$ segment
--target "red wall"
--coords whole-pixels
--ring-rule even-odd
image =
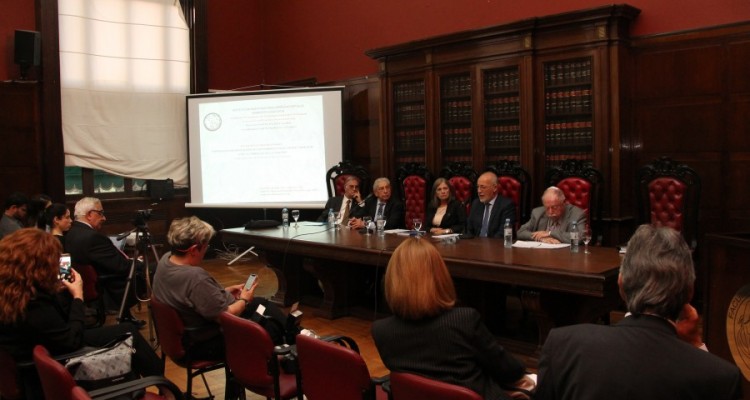
[[[34,0],[0,0],[0,42],[0,80],[16,79],[20,77],[20,70],[13,60],[14,44],[14,35],[16,29],[27,30],[36,30],[35,25],[35,15]]]
[[[249,84],[272,83],[316,77],[321,82],[358,77],[376,73],[378,64],[363,54],[366,50],[442,34],[488,26],[538,16],[594,7],[612,3],[600,0],[571,0],[563,1],[531,0],[524,1],[492,0],[441,1],[429,0],[318,0],[314,1],[294,0],[252,0],[251,3],[262,3],[262,15],[249,17],[243,28],[252,30],[252,25],[263,25],[263,78],[241,74],[250,67],[244,64],[239,68],[232,62],[211,66],[211,77],[222,76],[222,82],[212,80],[210,86],[228,88]],[[631,0],[627,3],[643,10],[633,26],[632,34],[638,36],[718,25],[750,19],[750,0],[715,0],[711,2],[691,0],[667,1]],[[255,8],[241,1],[211,1],[212,18],[223,20],[238,12],[247,13],[246,8]],[[232,52],[238,47],[236,42],[212,32],[209,47],[224,47],[220,43],[231,43]],[[258,79],[249,83],[250,77]]]

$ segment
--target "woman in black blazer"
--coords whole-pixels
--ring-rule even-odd
[[[453,187],[445,178],[437,178],[433,185],[432,192],[432,198],[428,206],[426,216],[425,227],[431,234],[440,235],[438,234],[463,233],[466,222],[466,211],[465,207],[460,201],[456,200]]]
[[[468,388],[478,393],[485,399],[507,399],[506,387],[533,389],[533,382],[524,376],[524,366],[501,346],[482,322],[479,313],[471,308],[455,307],[456,295],[452,279],[442,258],[436,248],[428,240],[417,238],[407,238],[394,252],[388,264],[384,280],[385,298],[394,316],[375,321],[372,327],[372,335],[379,353],[386,367],[392,371],[406,372]]]

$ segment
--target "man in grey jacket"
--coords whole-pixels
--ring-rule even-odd
[[[572,223],[576,221],[579,232],[586,228],[585,224],[587,220],[585,212],[580,208],[567,203],[564,194],[561,189],[554,186],[547,188],[542,197],[543,206],[535,208],[532,212],[530,220],[520,227],[517,233],[518,240],[531,240],[554,244],[570,242],[570,231]]]

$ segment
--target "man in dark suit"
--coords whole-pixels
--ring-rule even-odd
[[[132,263],[132,260],[119,250],[107,236],[99,232],[106,219],[101,201],[92,197],[84,197],[76,203],[74,211],[75,219],[65,238],[65,251],[71,254],[73,265],[91,265],[96,271],[98,275],[107,275],[111,277],[101,282],[104,288],[119,308],[125,292],[125,288]],[[122,320],[128,320],[140,326],[144,325],[143,321],[137,320],[131,315],[130,308],[138,302],[133,290],[133,285],[144,285],[143,281],[138,282],[134,279],[126,300]]]
[[[643,224],[629,241],[618,279],[621,294],[630,314],[614,326],[586,324],[553,329],[545,343],[541,354],[536,399],[741,399],[741,375],[737,367],[705,350],[701,337],[697,312],[688,302],[692,299],[695,276],[691,253],[681,234],[669,228],[656,228]]]
[[[515,206],[512,200],[506,198],[498,195],[497,190],[497,175],[489,171],[484,173],[478,178],[477,185],[478,198],[473,201],[468,219],[467,218],[466,232],[472,236],[502,238],[504,224],[506,219],[510,219],[511,226],[515,226]]]
[[[351,214],[354,218],[350,222],[349,227],[359,229],[365,227],[361,217],[368,216],[375,220],[381,215],[386,221],[385,229],[405,228],[404,221],[405,216],[404,209],[402,202],[392,196],[392,191],[389,179],[384,177],[377,178],[373,185],[373,191],[374,197],[370,197],[365,200],[358,203],[353,209]]]
[[[342,224],[346,225],[348,223],[352,208],[354,206],[361,201],[359,189],[360,181],[356,176],[350,176],[346,178],[344,185],[344,195],[331,197],[327,202],[321,214],[318,218],[318,222],[322,222],[327,221],[329,209],[331,209],[335,212],[339,212],[339,217],[335,222],[338,224]]]

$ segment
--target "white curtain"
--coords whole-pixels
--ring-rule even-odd
[[[189,31],[177,0],[58,0],[59,22],[62,117],[65,159],[65,165],[91,168],[126,177],[142,179],[173,179],[177,185],[187,185],[187,153],[185,95],[189,93]]]

